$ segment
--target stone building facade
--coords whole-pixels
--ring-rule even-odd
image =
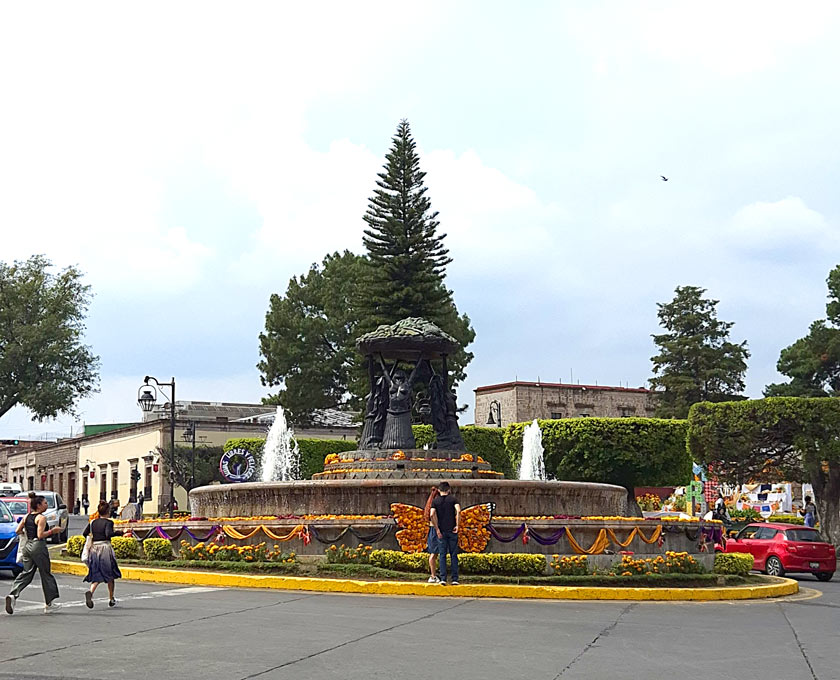
[[[655,409],[655,393],[645,388],[636,388],[515,381],[475,388],[475,424],[479,426],[494,426],[488,423],[492,402],[498,402],[502,422],[498,423],[497,408],[493,403],[493,418],[495,425],[506,426],[512,423],[525,422],[535,419],[550,419],[592,417],[652,417]]]

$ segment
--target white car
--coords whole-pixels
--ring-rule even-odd
[[[62,498],[58,493],[51,491],[40,491],[36,490],[33,494],[45,497],[47,504],[47,510],[43,513],[47,522],[48,530],[58,526],[62,527],[61,533],[53,536],[53,543],[59,543],[66,542],[68,537],[69,515],[66,504]],[[28,497],[30,492],[23,492],[16,495],[16,497]]]

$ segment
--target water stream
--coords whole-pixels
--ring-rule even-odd
[[[523,450],[519,476],[519,480],[538,480],[542,481],[546,479],[544,459],[544,450],[542,444],[542,435],[536,418],[532,423],[526,426],[523,433]]]
[[[260,478],[262,482],[281,481],[292,481],[301,479],[300,472],[300,451],[292,429],[288,426],[282,406],[278,406],[274,421],[267,434],[264,449],[260,474]]]

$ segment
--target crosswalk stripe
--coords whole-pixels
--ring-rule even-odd
[[[154,599],[164,597],[169,597],[210,592],[218,589],[211,587],[192,586],[188,587],[147,592],[134,595],[129,595],[118,598],[118,603],[137,600]],[[15,608],[15,613],[39,610],[43,610],[44,603],[19,605],[22,603],[28,603],[32,600],[18,600],[18,604]],[[84,600],[63,603],[59,600],[61,604],[61,609],[73,608],[86,606]],[[101,602],[107,606],[107,599],[101,597]],[[99,588],[105,588],[104,584]]]

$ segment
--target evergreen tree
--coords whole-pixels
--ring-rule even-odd
[[[676,287],[674,300],[669,303],[658,304],[660,325],[668,332],[652,336],[660,352],[652,358],[654,378],[649,381],[652,387],[659,391],[658,416],[685,418],[692,404],[704,401],[717,402],[738,399],[745,387],[744,380],[749,354],[746,343],[735,344],[729,341],[729,333],[734,323],[718,321],[716,308],[718,300],[703,299],[704,289],[692,286]]]
[[[811,326],[807,335],[781,351],[776,370],[791,379],[788,383],[779,383],[768,385],[765,390],[765,396],[784,396],[827,397],[840,395],[840,264],[831,271],[827,280],[828,288],[827,319],[814,321]]]
[[[364,217],[368,227],[364,232],[363,242],[367,250],[366,273],[361,287],[359,332],[366,332],[381,324],[391,324],[407,317],[424,317],[457,339],[462,347],[469,345],[475,336],[468,317],[458,313],[451,292],[444,284],[446,266],[452,261],[444,244],[445,234],[438,233],[437,212],[432,211],[414,140],[407,121],[403,120],[399,124],[382,171],[378,175],[377,185]],[[465,368],[474,355],[463,350],[451,359],[453,381],[463,380]]]
[[[272,294],[264,332],[259,337],[262,359],[258,365],[263,385],[280,387],[279,391],[267,399],[266,403],[283,405],[297,424],[308,424],[314,410],[356,406],[349,391],[359,357],[355,349],[358,319],[355,301],[360,298],[357,287],[362,274],[363,257],[347,251],[326,256],[321,265],[313,265],[307,274],[291,278],[284,296]]]

